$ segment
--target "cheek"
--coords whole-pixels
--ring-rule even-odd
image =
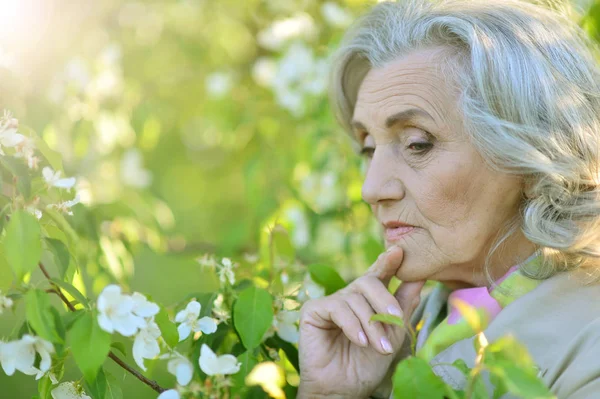
[[[452,229],[468,221],[476,194],[477,178],[473,172],[475,168],[471,165],[466,164],[454,159],[440,160],[417,173],[415,184],[415,202],[421,214],[432,226],[447,229]]]
[[[461,262],[471,260],[485,250],[485,246],[493,239],[504,222],[516,212],[515,204],[518,199],[513,194],[517,192],[515,181],[489,170],[480,158],[472,158],[471,164],[451,157],[422,170],[416,184],[415,204],[424,220],[424,224],[436,248],[451,261]]]

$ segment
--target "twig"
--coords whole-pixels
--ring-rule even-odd
[[[148,379],[139,372],[130,366],[112,352],[109,352],[108,356],[115,362],[138,379],[150,387],[157,392],[160,393],[164,392],[166,389],[161,387],[156,381]],[[49,281],[50,279],[50,284],[55,288],[52,291],[56,293],[67,306],[70,311],[76,311],[74,306],[62,293],[60,289],[56,284],[52,282],[49,274],[43,264],[40,261],[38,264],[42,272]]]

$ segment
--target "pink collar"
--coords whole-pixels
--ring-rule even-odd
[[[455,290],[449,295],[448,302],[448,324],[455,324],[461,317],[458,309],[451,305],[453,299],[458,299],[478,309],[482,309],[486,310],[490,317],[490,321],[495,318],[502,309],[500,305],[490,294],[491,290],[487,287],[475,287]],[[519,265],[512,266],[507,273],[495,282],[494,287],[498,285],[508,277],[509,275],[518,270]]]

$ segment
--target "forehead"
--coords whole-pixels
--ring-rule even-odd
[[[455,122],[455,109],[458,93],[454,86],[445,75],[442,68],[446,53],[444,48],[437,47],[423,50],[418,50],[398,59],[392,61],[379,68],[372,68],[364,78],[359,89],[354,112],[354,120],[366,124],[382,124],[389,115],[411,109],[419,109],[427,112],[440,127]],[[415,113],[415,117],[419,118],[419,113]]]

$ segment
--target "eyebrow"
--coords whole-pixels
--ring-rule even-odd
[[[398,123],[416,119],[416,118],[421,117],[435,121],[431,115],[425,111],[420,109],[414,108],[410,108],[412,109],[405,110],[392,115],[387,118],[385,124],[386,128],[389,128]],[[352,127],[359,130],[368,131],[365,126],[360,122],[355,120],[351,122]]]

